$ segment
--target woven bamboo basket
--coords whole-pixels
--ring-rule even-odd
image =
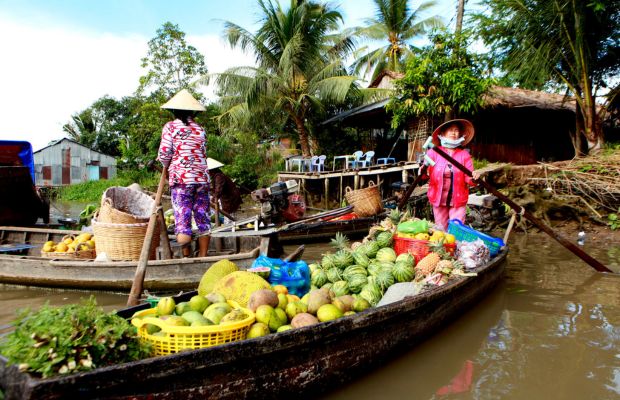
[[[356,214],[361,217],[366,217],[373,216],[381,212],[383,209],[381,198],[378,188],[373,181],[369,181],[368,187],[362,189],[354,190],[347,186],[345,189],[345,197],[349,205],[352,205]]]
[[[126,224],[132,224],[148,222],[154,205],[154,200],[149,196],[144,193],[124,187],[114,187],[107,188],[102,197],[98,220],[101,223]]]
[[[92,248],[92,246],[85,242],[79,244],[88,246],[88,250],[79,250],[71,252],[47,252],[41,251],[41,257],[46,258],[53,259],[72,260],[87,259],[91,259],[95,258],[96,254],[96,250]],[[62,238],[63,242],[67,238],[75,239],[74,235],[67,235]]]
[[[146,233],[148,226],[148,222],[143,223],[125,224],[99,222],[97,218],[93,218],[92,223],[93,231],[96,238],[96,254],[105,253],[110,260],[115,261],[119,261],[123,260],[130,261],[135,261],[139,260]],[[156,230],[153,236],[149,255],[149,259],[155,259],[156,255],[156,249],[159,245],[160,235],[156,233],[161,229],[157,225]]]

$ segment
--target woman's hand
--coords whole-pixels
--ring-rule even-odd
[[[479,172],[475,170],[473,171],[472,172],[472,177],[474,180],[478,180],[481,176],[480,172]]]

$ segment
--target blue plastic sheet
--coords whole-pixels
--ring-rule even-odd
[[[310,271],[306,262],[302,261],[290,262],[275,258],[271,258],[261,255],[252,263],[252,268],[257,267],[269,267],[271,270],[268,280],[271,285],[284,285],[290,293],[301,297],[309,291],[310,287]]]

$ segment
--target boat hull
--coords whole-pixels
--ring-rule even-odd
[[[36,256],[40,251],[42,244],[48,240],[59,241],[65,234],[79,234],[79,231],[67,231],[50,229],[11,227],[0,227],[0,234],[3,243],[33,244],[31,248],[18,252],[24,254],[10,255],[0,253],[0,284],[8,284],[39,287],[130,292],[138,263],[138,261],[95,262],[91,260],[56,260]],[[150,291],[162,291],[195,290],[204,272],[214,263],[223,259],[231,260],[241,269],[248,269],[259,254],[260,237],[240,238],[237,248],[241,251],[235,254],[232,249],[221,255],[204,257],[162,260],[152,260],[148,262],[143,288]],[[234,242],[234,237],[227,241]]]
[[[503,250],[491,263],[478,269],[478,276],[460,278],[440,287],[389,305],[370,309],[362,313],[309,327],[291,330],[274,335],[160,357],[103,368],[91,372],[43,380],[19,372],[15,366],[6,367],[6,360],[0,358],[0,385],[5,391],[6,399],[33,399],[78,396],[90,398],[211,398],[280,398],[287,395],[309,398],[346,382],[382,364],[390,358],[415,345],[469,309],[495,286],[502,277],[507,250]],[[134,308],[119,313],[125,317],[134,312]]]
[[[377,223],[377,218],[372,217],[366,218],[357,218],[349,220],[311,222],[306,224],[302,224],[293,229],[281,231],[278,234],[279,241],[284,244],[301,243],[306,243],[312,241],[327,241],[335,236],[339,232],[345,235],[350,239],[356,239],[367,235],[370,228]]]

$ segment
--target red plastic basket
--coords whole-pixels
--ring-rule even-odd
[[[404,238],[396,236],[394,238],[394,249],[397,255],[399,255],[407,252],[414,256],[416,264],[430,252],[429,245],[429,241],[425,240],[421,240],[408,238]],[[454,255],[456,248],[456,243],[450,244],[444,244],[444,247],[449,254]]]

